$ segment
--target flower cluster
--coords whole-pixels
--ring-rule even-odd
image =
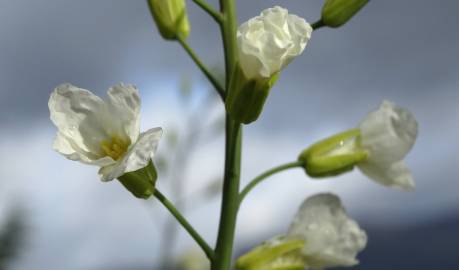
[[[154,194],[171,212],[190,233],[211,260],[214,252],[161,193],[155,190],[157,175],[153,160],[163,130],[158,127],[140,133],[140,99],[138,89],[132,85],[119,84],[107,90],[107,98],[103,99],[88,91],[69,84],[61,84],[53,91],[49,100],[50,118],[58,129],[53,148],[69,159],[100,167],[99,172],[102,181],[117,180],[136,197],[146,199]],[[305,49],[313,30],[323,26],[338,27],[350,20],[368,1],[326,0],[320,20],[311,26],[307,21],[278,6],[264,10],[261,14],[240,25],[236,32],[232,24],[234,51],[234,66],[227,73],[228,83],[226,89],[219,91],[226,107],[228,124],[227,131],[228,157],[224,187],[230,190],[224,200],[228,205],[221,208],[230,212],[234,224],[238,206],[247,192],[263,178],[257,178],[241,192],[226,183],[238,183],[239,172],[237,140],[239,125],[254,122],[261,113],[269,92],[282,70]],[[354,128],[317,142],[303,151],[294,165],[303,167],[309,176],[316,178],[338,175],[357,167],[368,177],[381,184],[405,190],[413,190],[415,185],[411,173],[403,160],[415,143],[418,131],[418,124],[413,114],[389,101],[383,101],[379,108],[371,112]],[[348,216],[338,196],[327,192],[307,198],[300,207],[287,233],[271,239],[238,258],[235,267],[240,270],[321,269],[336,267],[348,267],[358,264],[357,255],[367,245],[367,235],[354,220]],[[185,41],[190,29],[184,0],[149,0],[148,4],[161,34],[165,39],[178,40],[213,83],[212,75],[200,61]],[[212,15],[217,22],[224,24],[227,20],[223,13],[214,10],[204,2],[195,1]],[[288,167],[290,163],[270,170],[263,177]],[[197,261],[187,260],[188,265],[194,266]],[[225,257],[230,258],[232,253],[226,253]]]

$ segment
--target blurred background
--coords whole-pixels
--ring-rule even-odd
[[[59,84],[69,82],[103,96],[109,87],[120,82],[137,84],[142,98],[142,130],[161,125],[166,132],[155,161],[160,169],[159,188],[173,200],[210,243],[215,243],[220,206],[220,183],[223,165],[222,108],[205,79],[177,43],[161,40],[144,1],[98,0],[0,1],[0,269],[140,269],[174,269],[184,264],[190,269],[201,269],[197,247],[186,233],[171,221],[165,209],[156,200],[141,201],[134,198],[116,181],[100,183],[96,168],[67,160],[51,149],[56,130],[49,119],[47,103],[51,91]],[[371,2],[344,27],[337,29],[320,29],[314,33],[304,53],[285,69],[270,95],[260,120],[245,128],[242,174],[242,185],[266,169],[295,159],[301,150],[321,138],[354,127],[367,112],[376,108],[385,98],[411,110],[417,117],[420,127],[419,139],[406,160],[416,179],[417,191],[406,193],[381,186],[367,179],[357,170],[343,176],[318,181],[309,179],[298,169],[278,174],[255,189],[242,206],[238,220],[235,254],[239,254],[271,237],[285,232],[299,205],[306,197],[317,192],[330,191],[339,195],[351,216],[357,220],[370,236],[368,246],[359,256],[361,263],[356,269],[459,269],[459,178],[458,145],[459,127],[459,2],[455,0],[387,0]],[[219,30],[212,20],[190,1],[188,7],[192,31],[188,42],[216,73],[222,73],[223,60]],[[238,0],[238,17],[242,22],[277,4],[313,23],[319,18],[322,0],[245,1]],[[217,0],[208,1],[217,6]]]

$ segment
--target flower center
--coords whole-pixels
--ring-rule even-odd
[[[105,155],[117,160],[125,154],[130,144],[130,139],[124,139],[119,136],[115,135],[116,136],[112,136],[110,140],[105,140],[100,143],[102,149]]]

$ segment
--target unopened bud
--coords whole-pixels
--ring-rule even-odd
[[[177,39],[178,36],[185,38],[189,35],[190,27],[187,15],[185,0],[148,0],[148,4],[151,12],[158,28],[160,33],[164,39],[172,40]]]
[[[369,2],[369,0],[326,0],[326,1],[322,9],[322,20],[324,24],[330,27],[336,28],[341,26],[351,19],[359,10]]]

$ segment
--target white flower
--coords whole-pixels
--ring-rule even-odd
[[[79,161],[83,163],[100,166],[99,174],[104,182],[120,177],[125,173],[135,171],[147,166],[155,151],[162,133],[162,128],[154,128],[140,134],[139,129],[140,98],[137,90],[134,86],[121,84],[114,86],[107,91],[108,97],[105,101],[88,91],[69,84],[62,84],[53,91],[48,103],[51,119],[58,129],[57,136],[52,147],[69,159]]]
[[[412,147],[416,139],[418,131],[418,125],[416,120],[410,112],[388,101],[384,101],[378,109],[369,113],[359,125],[360,132],[359,145],[368,152],[369,156],[365,161],[359,163],[358,165],[362,172],[376,181],[384,185],[397,187],[406,190],[410,190],[414,188],[414,183],[413,178],[409,170],[405,165],[403,159]]]
[[[244,23],[238,28],[237,37],[239,52],[239,59],[241,67],[245,75],[249,78],[257,78],[261,77],[268,78],[290,63],[295,57],[301,54],[311,36],[313,29],[303,18],[288,13],[286,9],[277,6],[263,11],[260,16],[255,17]]]
[[[356,257],[357,253],[365,248],[367,241],[366,233],[360,228],[356,222],[348,217],[345,210],[341,204],[340,200],[336,195],[326,193],[313,196],[304,201],[296,215],[293,222],[288,231],[287,238],[304,240],[305,244],[302,253],[309,267],[313,269],[322,269],[331,267],[346,266],[352,266],[358,264]]]

